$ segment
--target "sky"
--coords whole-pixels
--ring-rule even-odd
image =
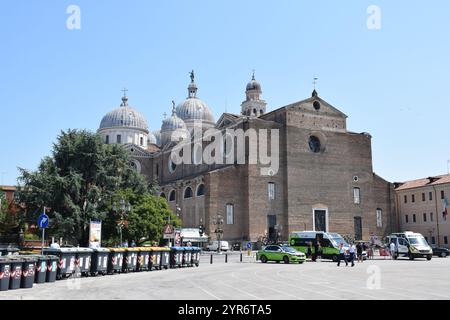
[[[239,113],[246,85],[254,68],[269,111],[309,97],[313,88],[313,78],[318,76],[317,89],[321,97],[348,115],[348,130],[356,132],[369,132],[372,136],[374,171],[389,181],[402,181],[446,173],[450,152],[450,34],[450,1],[362,0],[339,1],[267,0],[163,0],[70,0],[0,0],[0,184],[15,185],[19,167],[35,170],[43,157],[51,153],[52,146],[61,130],[72,128],[96,131],[103,116],[120,105],[123,87],[128,88],[129,104],[145,114],[151,131],[160,129],[163,112],[170,113],[172,99],[179,103],[186,98],[190,70],[195,69],[199,97],[209,105],[217,120],[224,111]],[[75,21],[67,9],[71,4],[80,8],[80,28],[67,28],[67,21]],[[373,5],[380,9],[379,20],[367,9]]]

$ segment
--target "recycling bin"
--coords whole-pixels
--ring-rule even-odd
[[[192,260],[191,262],[192,252],[193,252],[192,247],[183,247],[183,251],[182,266],[187,267],[193,266],[192,265]]]
[[[126,273],[128,272],[132,272],[136,271],[139,249],[137,248],[125,248],[123,264],[122,271]]]
[[[139,247],[141,248],[136,248],[140,251],[138,253],[137,266],[137,271],[150,271],[151,269],[150,262],[151,264],[150,259],[152,251],[150,247]]]
[[[10,260],[10,276],[9,289],[12,290],[19,289],[21,285],[22,269],[23,264],[24,260],[21,257],[17,256],[18,257],[13,257],[9,258]]]
[[[108,248],[110,252],[108,258],[108,274],[118,273],[122,272],[123,263],[125,250],[124,248]]]
[[[95,276],[99,274],[105,275],[107,273],[108,269],[108,259],[110,251],[109,249],[103,248],[95,248],[92,253],[91,266],[90,272],[92,276]]]
[[[38,260],[36,262],[35,279],[35,283],[44,283],[46,282],[47,268],[49,257],[44,255],[37,255],[34,257]]]
[[[171,268],[182,267],[183,263],[183,255],[184,251],[183,247],[179,247],[176,246],[172,247],[171,246],[170,266]]]
[[[20,287],[23,288],[32,288],[35,281],[35,270],[36,266],[37,258],[33,256],[23,256],[22,259],[23,260],[22,271],[21,283]]]
[[[161,254],[162,252],[160,247],[151,247],[151,253],[150,257],[149,270],[154,270],[152,269],[159,270],[161,269]]]
[[[160,247],[161,254],[160,269],[168,269],[170,266],[170,258],[171,252],[170,248],[164,247]]]
[[[56,281],[58,266],[59,259],[58,256],[47,256],[47,268],[46,277],[45,281],[51,283]]]
[[[61,280],[61,279],[70,277],[75,271],[75,266],[77,253],[77,249],[73,248],[44,248],[44,254],[53,255],[58,257],[59,261],[57,265],[57,277],[56,275],[57,280]]]
[[[88,248],[76,248],[76,253],[77,251],[76,258],[76,266],[80,269],[76,271],[78,271],[84,276],[88,276],[90,272],[91,268],[91,258],[93,251],[92,249]]]
[[[0,291],[6,291],[9,289],[10,277],[11,263],[9,258],[5,257],[0,257]]]
[[[200,257],[201,249],[198,247],[192,247],[191,264],[193,267],[194,265],[198,267],[200,262]]]
[[[0,250],[0,256],[8,256],[17,254],[19,251],[19,249],[14,247],[1,247]]]

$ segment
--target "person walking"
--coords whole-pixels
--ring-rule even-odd
[[[356,249],[355,245],[352,243],[350,243],[349,251],[350,257],[351,267],[354,267],[355,264],[354,264]]]
[[[396,250],[396,246],[394,242],[392,241],[391,241],[389,249],[391,257],[391,259],[395,260],[393,259],[395,259]]]
[[[357,255],[357,259],[359,263],[363,262],[363,257],[362,255],[363,251],[363,247],[361,243],[359,241],[358,244],[356,246]]]
[[[341,260],[344,260],[346,265],[347,267],[348,265],[348,263],[346,257],[345,258],[345,253],[346,251],[344,246],[343,243],[340,243],[339,250],[338,264],[337,265],[339,268]]]
[[[311,258],[312,256],[312,243],[310,242],[308,243],[307,254],[307,258]]]
[[[322,259],[322,248],[320,242],[318,242],[317,249],[317,259]]]

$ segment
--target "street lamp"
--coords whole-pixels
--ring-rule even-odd
[[[180,217],[181,213],[181,209],[178,204],[176,204],[175,213],[177,217]],[[168,216],[168,225],[171,225],[171,213],[169,213]],[[171,245],[172,245],[170,240],[171,238],[169,240],[169,247],[171,247]]]
[[[125,221],[124,218],[126,217],[126,213],[127,213],[131,212],[132,208],[129,202],[125,202],[125,199],[120,199],[118,206],[115,202],[113,205],[113,211],[117,213],[118,211],[120,214],[120,219],[117,224],[118,226],[120,237],[120,244],[121,246],[123,242],[122,239],[122,230],[125,225]]]
[[[216,225],[215,233],[216,233],[218,244],[218,248],[217,250],[220,255],[221,247],[221,237],[223,233],[223,230],[221,226],[224,224],[224,220],[222,216],[219,214],[218,213],[213,222],[214,225]]]

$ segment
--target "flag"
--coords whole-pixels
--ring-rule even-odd
[[[448,213],[448,209],[449,205],[448,200],[446,197],[443,201],[443,216],[445,221],[447,218]]]

